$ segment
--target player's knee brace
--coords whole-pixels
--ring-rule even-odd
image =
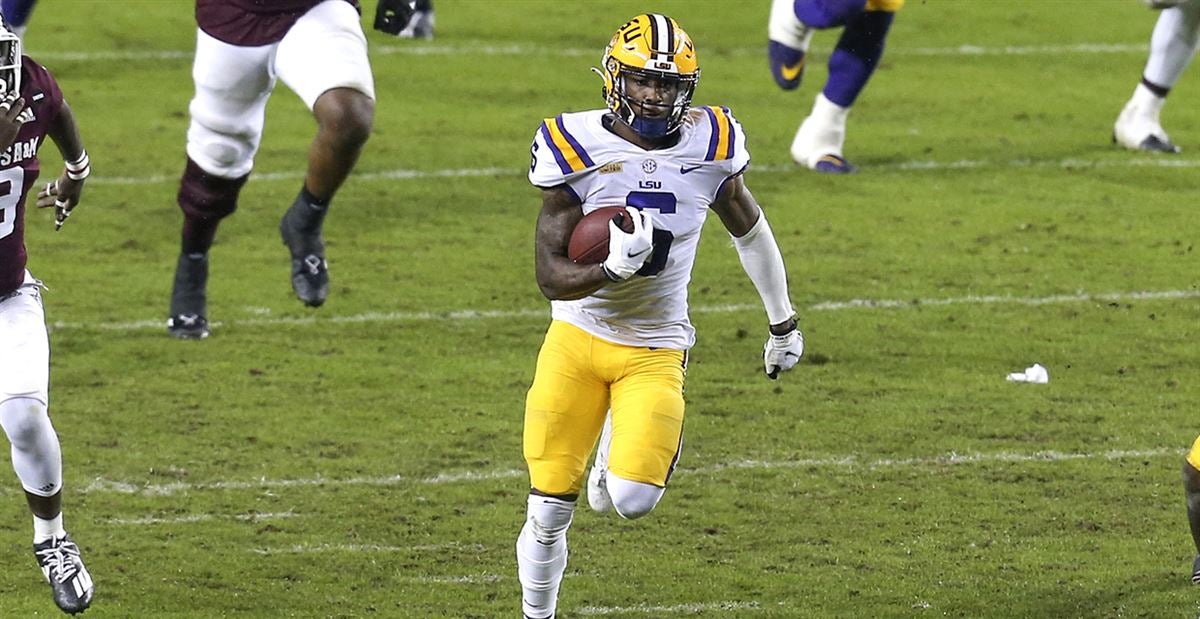
[[[11,444],[13,467],[25,490],[40,496],[51,496],[61,489],[62,474],[61,455],[59,441],[48,415],[46,405],[39,400],[28,398],[13,398],[0,402],[0,423]]]
[[[238,196],[249,175],[238,178],[225,178],[208,173],[189,156],[181,182],[178,197],[178,204],[188,217],[202,219],[220,219],[233,213],[236,209]]]
[[[614,475],[610,470],[606,483],[615,511],[622,517],[628,519],[634,519],[639,518],[651,512],[665,493],[665,489],[651,484],[627,480]]]

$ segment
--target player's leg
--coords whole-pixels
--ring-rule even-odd
[[[607,490],[615,511],[624,518],[633,519],[648,514],[662,497],[681,451],[684,410],[683,388],[685,367],[685,353],[677,350],[655,349],[633,349],[620,377],[611,385],[612,437],[608,457]]]
[[[309,149],[307,174],[299,195],[282,220],[280,226],[281,235],[292,256],[292,284],[297,297],[308,306],[317,307],[325,301],[329,288],[322,225],[332,199],[353,168],[372,129],[374,110],[374,83],[367,55],[367,45],[358,14],[350,4],[337,0],[327,0],[312,9],[296,23],[280,43],[275,62],[277,74],[312,110],[318,125],[318,131]]]
[[[0,302],[0,425],[10,443],[12,465],[23,488],[33,517],[33,546],[36,559],[51,587],[55,601],[60,608],[71,613],[82,611],[90,605],[94,591],[90,575],[84,566],[77,546],[62,526],[62,460],[59,440],[48,414],[49,346],[38,285],[29,276],[17,293]]]
[[[405,28],[397,35],[401,38],[417,38],[429,40],[433,40],[435,21],[435,15],[431,0],[416,0],[414,6],[414,12]]]
[[[273,46],[242,47],[226,44],[198,30],[193,75],[196,93],[189,106],[191,121],[187,135],[187,163],[181,179],[178,202],[184,216],[181,237],[181,249],[173,285],[168,331],[178,338],[200,339],[208,336],[206,296],[210,249],[220,221],[235,211],[239,194],[249,175],[260,143],[267,101],[274,83],[268,64]]]
[[[813,34],[816,30],[840,26],[863,10],[866,0],[772,0],[768,27],[769,40],[768,49],[768,58],[772,74],[777,84],[784,90],[792,90],[798,87],[802,78],[806,54]]]
[[[1182,473],[1186,500],[1188,522],[1197,554],[1194,560],[1191,580],[1193,584],[1200,584],[1200,438],[1196,438],[1185,460]]]
[[[581,485],[587,457],[596,442],[608,403],[608,386],[593,373],[588,355],[595,339],[578,328],[556,321],[551,324],[538,357],[534,381],[527,395],[524,426],[523,451],[530,472],[531,486],[526,518],[516,544],[519,579],[521,583],[523,612],[529,619],[543,619],[555,616],[558,592],[567,560],[567,533]]]
[[[0,14],[3,15],[5,22],[16,35],[22,38],[33,9],[37,0],[0,0]]]
[[[895,13],[903,4],[903,0],[868,0],[865,11],[848,20],[828,63],[829,75],[822,93],[818,94],[811,113],[803,122],[792,143],[791,154],[795,161],[817,171],[831,173],[850,173],[855,169],[843,156],[847,117],[851,107],[866,85],[882,57],[886,41]]]
[[[594,511],[602,513],[609,511],[613,508],[611,497],[607,487],[608,459],[611,448],[612,432],[611,410],[605,417],[605,421],[597,445],[594,460],[587,479],[587,499],[589,507]]]
[[[1172,142],[1160,124],[1160,114],[1167,96],[1195,54],[1200,37],[1200,0],[1190,0],[1176,7],[1162,10],[1152,34],[1150,54],[1140,82],[1124,107],[1114,125],[1113,141],[1128,149],[1170,153],[1177,153],[1181,150]]]

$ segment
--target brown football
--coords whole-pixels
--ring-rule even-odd
[[[633,224],[623,206],[600,207],[585,215],[574,228],[568,246],[568,255],[574,262],[582,264],[597,264],[602,262],[608,257],[609,231],[608,223],[615,219],[621,229],[627,232],[633,232]]]

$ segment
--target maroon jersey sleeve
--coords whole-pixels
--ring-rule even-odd
[[[26,102],[25,121],[12,145],[0,154],[0,296],[7,295],[22,284],[27,260],[23,234],[27,195],[34,187],[40,172],[40,166],[37,154],[48,132],[63,108],[63,96],[55,79],[46,69],[28,57],[22,56],[21,94]]]
[[[279,42],[295,22],[312,8],[325,0],[196,0],[196,18],[198,26],[207,34],[228,44],[240,46],[260,46]],[[358,8],[358,0],[344,0]]]

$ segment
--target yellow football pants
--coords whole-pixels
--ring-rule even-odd
[[[608,469],[620,478],[664,487],[677,460],[681,444],[684,409],[683,391],[685,358],[684,351],[619,345],[593,336],[575,326],[559,321],[552,321],[538,357],[534,381],[527,395],[524,426],[524,456],[529,468],[532,488],[549,495],[577,494],[581,488],[587,461],[602,429],[606,411],[611,409],[613,430]]]
[[[1186,457],[1187,462],[1195,469],[1200,470],[1200,436],[1194,442]]]

